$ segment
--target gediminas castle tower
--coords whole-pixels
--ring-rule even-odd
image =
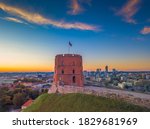
[[[54,84],[56,85],[63,86],[67,85],[68,86],[74,86],[83,87],[84,83],[83,72],[83,67],[82,56],[77,54],[60,54],[62,55],[57,55],[55,58],[55,67]]]

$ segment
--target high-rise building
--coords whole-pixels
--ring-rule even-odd
[[[98,68],[96,71],[98,73],[102,72],[100,71],[102,70]]]
[[[105,72],[108,73],[109,69],[108,70],[108,66],[105,67]]]
[[[112,69],[112,72],[114,75],[117,74],[117,70],[116,69]]]
[[[84,82],[83,73],[83,68],[82,57],[81,55],[73,54],[65,54],[63,55],[57,55],[55,59],[55,68],[54,83],[57,84],[62,85],[77,86],[82,87]]]

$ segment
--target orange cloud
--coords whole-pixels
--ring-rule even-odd
[[[141,34],[150,34],[150,27],[144,27],[142,31],[141,30]]]
[[[70,5],[71,10],[67,12],[69,13],[67,14],[76,15],[80,13],[83,12],[83,9],[79,4],[78,0],[71,0],[71,7]]]
[[[78,22],[71,23],[63,21],[62,20],[58,21],[48,18],[46,18],[43,16],[37,13],[34,13],[28,12],[25,10],[19,8],[6,5],[7,4],[0,3],[0,9],[1,9],[6,12],[14,15],[17,16],[22,19],[26,20],[28,22],[40,25],[51,25],[55,27],[66,29],[72,29],[87,30],[95,31],[99,30],[97,26],[87,24]]]
[[[85,9],[81,6],[81,2],[82,3],[90,4],[91,0],[71,0],[70,4],[71,2],[70,7],[70,11],[69,9],[68,14],[75,15],[82,13],[84,10]]]
[[[138,12],[139,8],[138,5],[139,7],[140,0],[129,0],[121,9],[118,13],[117,11],[117,15],[119,15],[123,17],[124,21],[127,21],[125,22],[136,24],[136,22],[133,18],[134,15]]]

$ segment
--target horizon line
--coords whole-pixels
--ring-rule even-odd
[[[11,72],[5,71],[7,72],[0,72],[1,73],[52,73],[53,72],[54,74],[54,71],[9,71]],[[116,70],[119,72],[150,72],[150,70]],[[83,70],[83,72],[87,71],[88,72],[92,72],[97,70]],[[107,72],[113,72],[113,70],[109,71]],[[105,72],[105,70],[104,70],[100,72]]]

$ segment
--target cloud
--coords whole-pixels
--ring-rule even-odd
[[[150,27],[144,27],[141,32],[141,34],[147,35],[145,34],[150,34]]]
[[[69,9],[68,14],[72,15],[76,15],[81,13],[85,11],[85,9],[83,8],[81,4],[83,3],[86,4],[90,5],[91,1],[92,0],[70,0],[70,7],[69,5],[70,11]]]
[[[136,22],[133,18],[134,15],[138,12],[139,8],[140,0],[128,0],[128,2],[120,9],[122,10],[119,10],[116,14],[123,17],[123,20],[129,23],[137,24],[136,23]]]
[[[64,20],[57,21],[49,18],[45,18],[45,17],[37,13],[35,13],[29,12],[20,8],[14,7],[1,3],[0,4],[0,9],[1,9],[6,12],[16,16],[30,23],[32,23],[40,25],[51,25],[55,27],[66,29],[74,29],[83,30],[98,31],[99,29],[99,27],[92,25],[87,24],[78,22],[71,23],[63,21]]]
[[[1,18],[5,20],[14,22],[24,24],[28,24],[23,21],[19,19],[11,17],[4,17],[6,18]]]
[[[83,12],[84,9],[81,7],[78,1],[79,0],[71,0],[70,11],[69,9],[68,14],[75,15],[76,15]]]
[[[143,37],[137,37],[133,38],[133,40],[141,42],[141,41],[145,41],[145,38]]]

